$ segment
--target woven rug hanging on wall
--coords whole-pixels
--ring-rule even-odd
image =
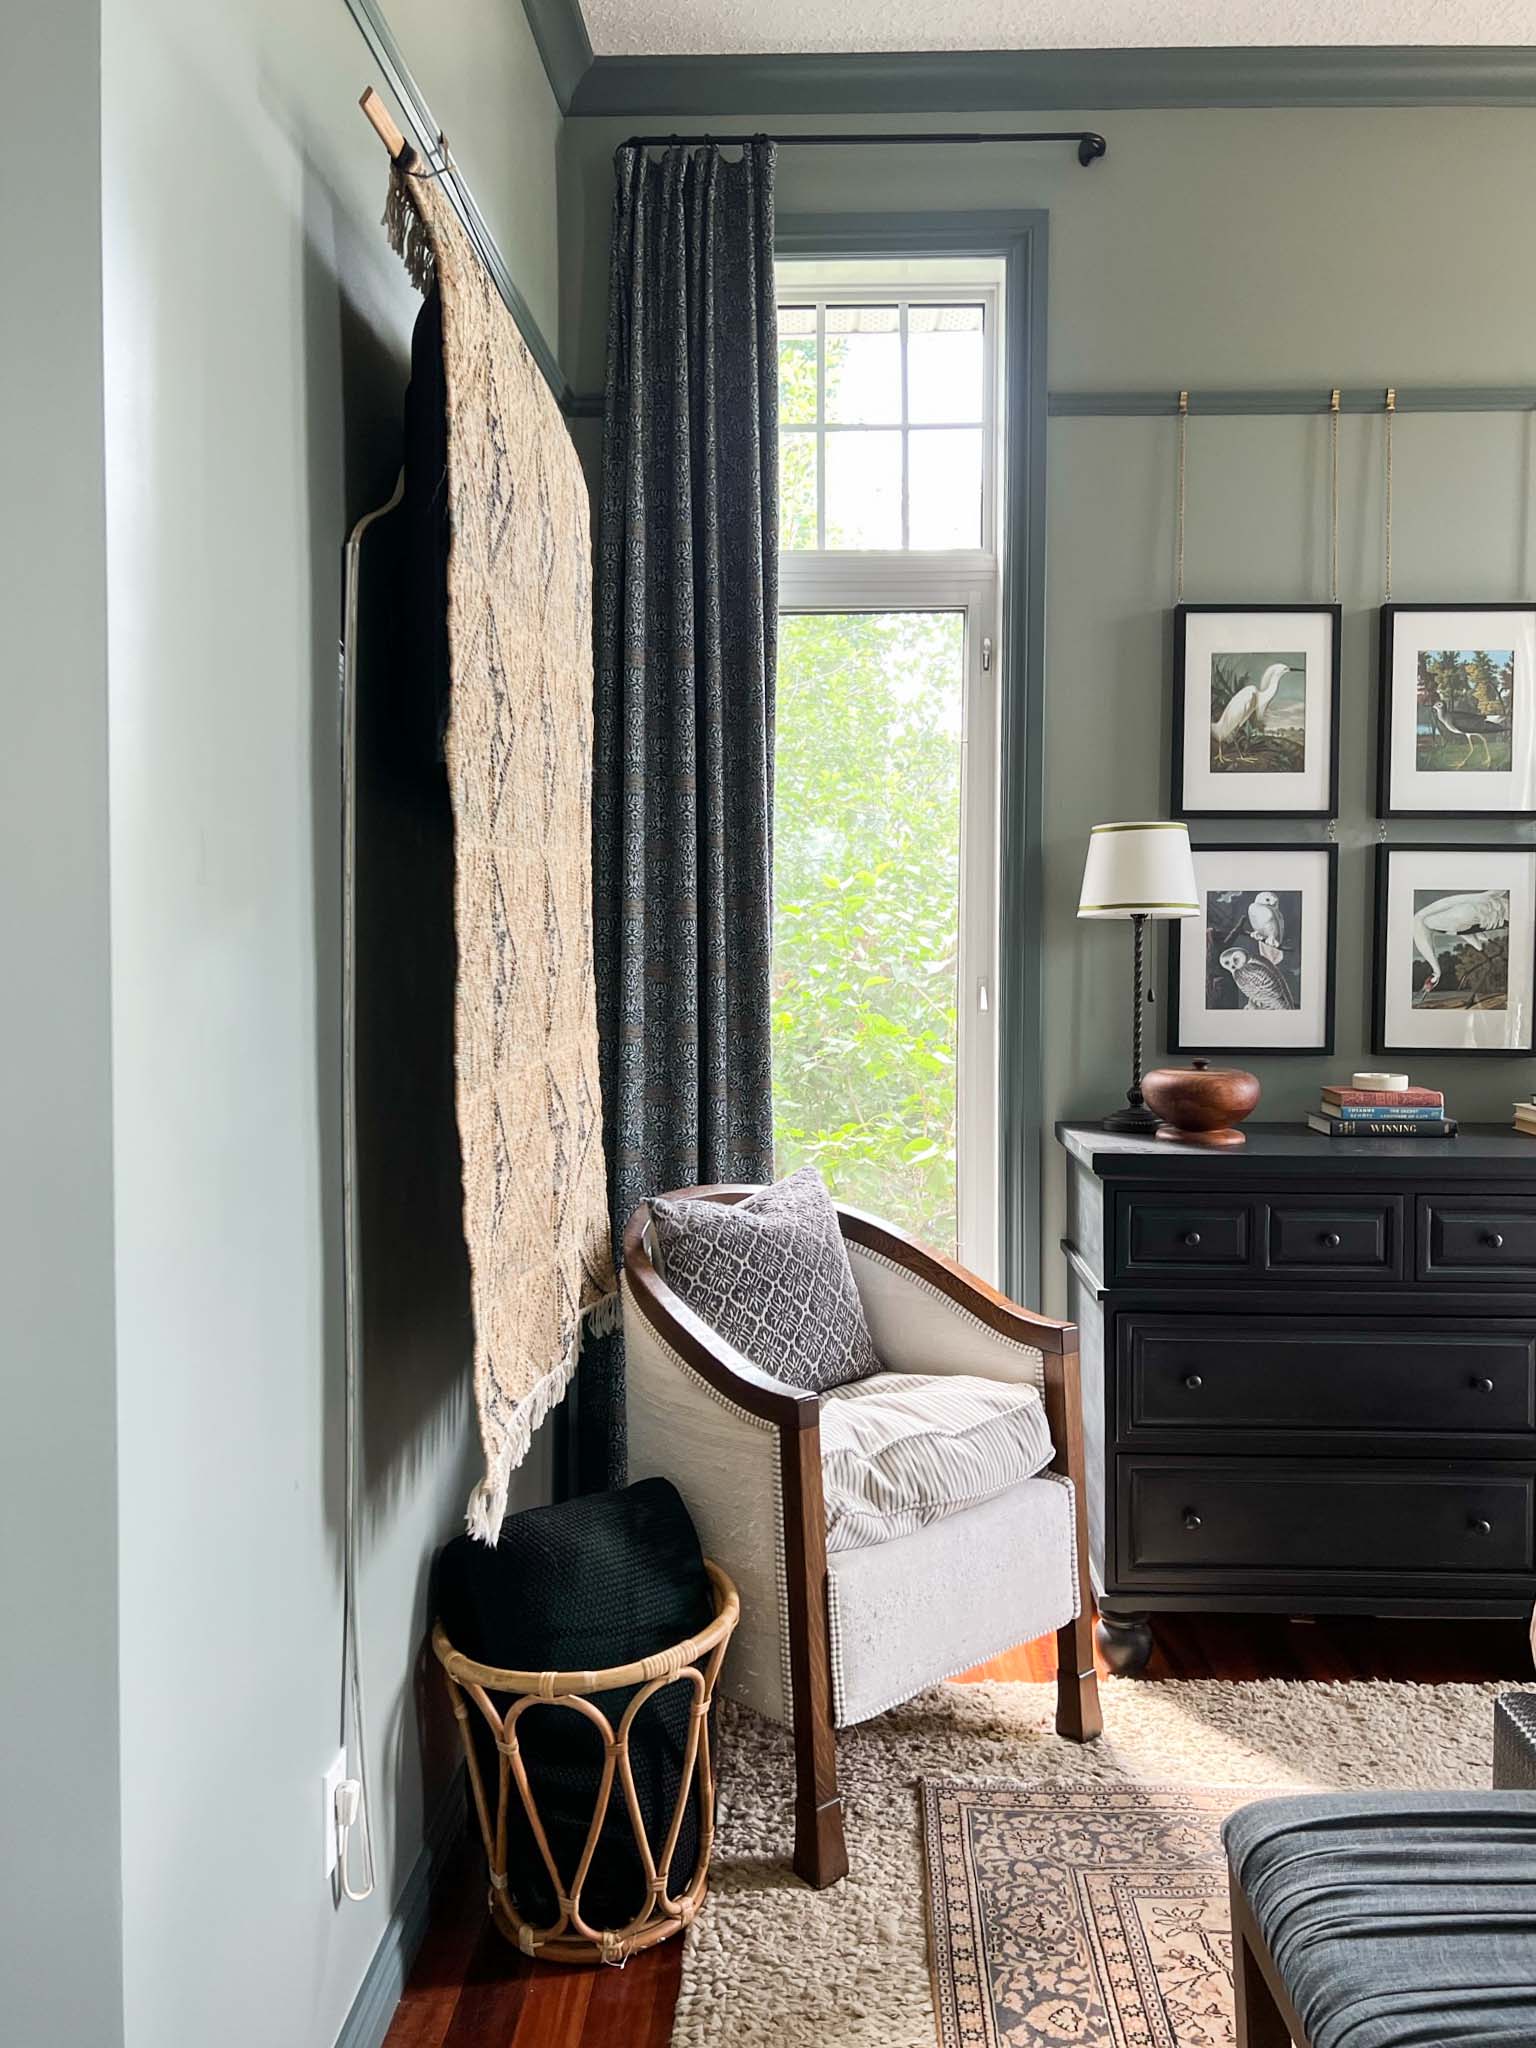
[[[466,1517],[471,1534],[494,1543],[506,1511],[510,1474],[526,1454],[533,1431],[561,1398],[576,1364],[584,1312],[613,1292],[598,1074],[591,894],[592,601],[589,504],[584,479],[558,407],[511,315],[437,182],[394,168],[384,225],[418,287],[441,292],[447,443],[449,704],[444,747],[455,827],[455,1083],[474,1327],[474,1381],[486,1467]]]

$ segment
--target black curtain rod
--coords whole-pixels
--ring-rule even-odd
[[[721,145],[766,140],[779,146],[922,145],[972,145],[1002,143],[1075,143],[1079,162],[1084,168],[1107,155],[1107,142],[1101,134],[1089,131],[996,132],[824,133],[718,136],[708,134],[631,136],[626,147],[658,147]]]

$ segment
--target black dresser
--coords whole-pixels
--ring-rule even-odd
[[[1509,1616],[1529,1614],[1536,1588],[1536,1142],[1505,1127],[1466,1127],[1450,1141],[1333,1140],[1292,1125],[1248,1125],[1245,1146],[1216,1153],[1064,1123],[1056,1132],[1067,1154],[1069,1313],[1080,1326],[1093,1576],[1101,1607],[1100,1644],[1115,1670],[1137,1670],[1151,1651],[1150,1616],[1173,1610]]]

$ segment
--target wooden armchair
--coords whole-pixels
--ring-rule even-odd
[[[1055,1630],[1059,1657],[1056,1729],[1073,1740],[1091,1740],[1102,1731],[1093,1658],[1076,1326],[1023,1311],[974,1275],[888,1225],[838,1205],[843,1236],[883,1372],[960,1375],[1034,1385],[1043,1399],[1054,1455],[1046,1471],[912,1532],[827,1556],[819,1397],[776,1381],[753,1366],[672,1292],[654,1261],[649,1205],[641,1204],[627,1224],[623,1278],[630,1477],[669,1476],[693,1513],[705,1549],[734,1579],[743,1609],[720,1689],[793,1729],[797,1778],[794,1870],[815,1888],[836,1882],[847,1870],[833,1731],[867,1718],[1017,1643]],[[741,1186],[685,1189],[679,1193],[731,1204],[755,1191]]]

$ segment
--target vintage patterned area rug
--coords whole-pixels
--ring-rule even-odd
[[[1252,1790],[1174,1785],[1086,1785],[1069,1781],[970,1784],[928,1779],[922,1786],[931,1969],[941,2048],[1010,2048],[1025,2042],[1113,2044],[1113,2048],[1232,2048],[1233,2008],[1227,1878],[1219,1828],[1227,1813],[1254,1797]]]
[[[1113,1680],[1104,1685],[1105,1737],[1079,1746],[1053,1733],[1054,1686],[1025,1683],[943,1685],[837,1739],[851,1869],[846,1881],[817,1894],[792,1875],[793,1756],[788,1732],[727,1704],[719,1733],[720,1797],[710,1896],[687,1935],[671,2048],[934,2048],[937,2039],[925,1895],[923,1791],[976,1804],[966,1868],[970,1902],[945,1896],[934,1954],[939,1972],[951,1972],[962,1934],[982,1959],[1025,1949],[1025,1973],[1010,1980],[1000,2005],[990,2003],[991,1979],[977,1975],[972,2032],[947,2035],[944,2048],[1173,2048],[1166,2012],[1220,2007],[1178,2033],[1177,2048],[1226,2048],[1225,1885],[1217,1845],[1222,1814],[1249,1798],[1296,1787],[1487,1786],[1497,1685]],[[1162,2000],[1165,2020],[1137,2031],[1130,1983],[1116,2010],[1107,2009],[1095,1980],[1115,1942],[1136,1951],[1143,2011]],[[1027,1959],[1031,1920],[1045,1942],[1070,1926],[1082,1957],[1074,1972]],[[1070,1797],[1075,1820],[1053,1827],[1049,1811]],[[1031,1879],[1053,1856],[1061,1860],[1050,1878]]]

